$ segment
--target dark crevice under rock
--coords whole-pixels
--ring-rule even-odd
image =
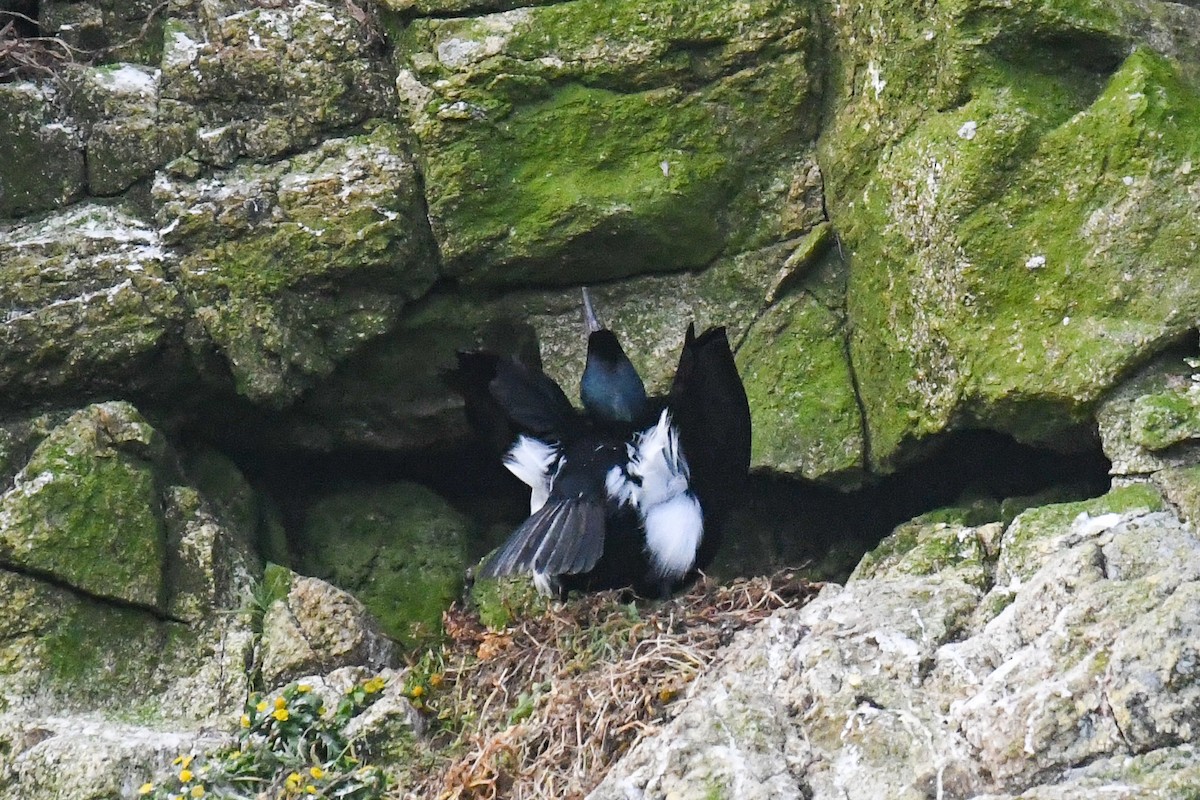
[[[729,522],[721,555],[711,571],[719,578],[766,573],[782,568],[801,568],[814,578],[843,581],[861,558],[898,524],[936,510],[947,519],[973,525],[999,520],[1007,521],[1029,506],[1098,496],[1109,489],[1109,464],[1097,443],[1089,450],[1064,453],[1022,444],[1004,434],[987,431],[964,431],[933,438],[921,459],[856,491],[843,491],[787,476],[765,473],[752,476],[748,503]],[[345,452],[324,455],[244,452],[229,453],[256,486],[272,498],[281,511],[294,548],[308,508],[324,497],[356,487],[406,480],[428,485],[476,523],[482,534],[469,548],[469,556],[476,559],[498,544],[528,513],[528,489],[500,466],[498,458],[476,444],[405,454]]]
[[[175,623],[188,626],[188,621],[165,612],[161,609],[111,596],[90,592],[71,583],[50,572],[0,560],[0,571],[6,572],[36,581],[67,593],[80,600],[103,607],[135,612],[150,617],[159,622]]]

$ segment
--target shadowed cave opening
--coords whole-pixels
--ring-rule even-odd
[[[1096,497],[1109,489],[1109,464],[1095,436],[1091,447],[1064,452],[1022,444],[1005,434],[982,430],[947,433],[931,440],[920,458],[892,474],[876,478],[863,487],[847,491],[788,476],[761,472],[753,474],[747,503],[727,524],[722,551],[710,572],[722,579],[795,567],[812,579],[843,581],[865,553],[900,524],[917,516],[940,510],[939,518],[974,525],[1009,520],[1029,506]],[[317,455],[230,453],[254,485],[271,497],[282,511],[290,545],[295,548],[307,509],[325,496],[352,488],[408,480],[429,486],[477,524],[480,533],[470,545],[469,557],[477,560],[502,541],[528,513],[528,489],[474,443],[416,454],[349,452]]]

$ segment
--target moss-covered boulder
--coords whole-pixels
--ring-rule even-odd
[[[705,266],[723,251],[737,252],[780,239],[781,208],[797,174],[806,174],[805,151],[814,134],[819,83],[814,69],[817,20],[813,8],[769,0],[711,8],[666,0],[654,3],[575,1],[460,19],[417,19],[396,42],[400,71],[397,86],[417,140],[426,179],[431,221],[449,272],[467,282],[507,286],[534,283],[569,284]]]
[[[183,250],[178,279],[186,294],[194,324],[188,329],[197,352],[216,346],[239,394],[265,405],[283,407],[319,379],[328,375],[341,359],[393,325],[400,308],[432,286],[436,268],[415,172],[394,126],[380,125],[366,135],[330,140],[313,151],[266,166],[248,165],[195,182],[183,176],[161,175],[154,188],[165,240]]]
[[[1121,522],[1123,514],[1156,512],[1163,508],[1163,500],[1159,491],[1150,484],[1139,482],[1114,489],[1101,497],[1090,500],[1049,505],[1028,510],[1018,516],[1004,533],[1002,551],[997,565],[996,582],[998,586],[1018,585],[1029,577],[1044,561],[1048,554],[1062,548],[1067,543],[1090,537]]]
[[[268,160],[312,146],[333,131],[343,130],[375,118],[386,118],[391,79],[376,36],[357,6],[336,2],[309,1],[277,6],[225,4],[174,5],[165,22],[163,32],[161,125],[183,136],[195,158],[202,163],[229,166],[240,157]]]
[[[1113,475],[1146,476],[1170,467],[1187,467],[1200,462],[1200,412],[1198,406],[1195,359],[1169,353],[1151,363],[1125,381],[1104,399],[1095,414],[1105,454],[1111,460]]]
[[[0,84],[0,218],[50,209],[79,198],[84,193],[85,167],[83,140],[78,127],[63,117],[63,95],[54,86],[24,81]]]
[[[31,436],[32,454],[0,499],[0,711],[17,707],[29,714],[75,710],[161,721],[210,719],[237,710],[250,679],[246,667],[253,642],[250,617],[231,612],[244,602],[259,566],[250,546],[253,531],[202,498],[186,481],[162,435],[128,403],[110,402],[87,407],[46,432]]]
[[[1200,120],[1194,40],[1174,29],[1145,4],[1022,3],[982,7],[942,3],[920,11],[883,0],[833,17],[840,54],[837,110],[821,141],[830,213],[852,257],[848,301],[854,365],[866,412],[873,466],[887,469],[907,454],[905,444],[950,427],[987,426],[1032,442],[1054,441],[1087,416],[1098,399],[1127,372],[1191,328],[1200,310],[1200,286],[1192,244],[1200,234],[1200,152],[1193,134]],[[1178,13],[1200,19],[1192,8]]]
[[[863,422],[848,361],[840,309],[831,308],[809,292],[799,292],[768,308],[756,321],[738,351],[737,362],[749,400],[753,427],[753,464],[814,479],[851,481],[865,469]]]
[[[35,402],[80,400],[104,392],[169,386],[183,377],[179,370],[162,371],[163,358],[181,350],[183,307],[175,288],[167,276],[167,257],[156,230],[137,218],[111,207],[83,204],[36,222],[0,226],[0,363],[0,382],[6,387],[0,407],[10,409]]]
[[[128,405],[112,403],[93,406],[72,416],[40,443],[27,464],[15,477],[13,487],[0,498],[0,564],[51,577],[88,594],[161,611],[165,603],[166,526],[161,514],[161,473],[166,465],[166,445],[160,435]]]
[[[920,517],[898,527],[859,563],[849,580],[854,581],[899,577],[909,575],[952,575],[967,584],[986,591],[990,587],[994,560],[1003,528],[999,523],[971,526],[932,520],[928,517]]]
[[[384,631],[407,647],[440,634],[442,613],[459,594],[466,563],[466,547],[472,525],[432,491],[414,484],[402,483],[337,493],[317,502],[306,513],[302,538],[302,569],[353,593],[380,623]]]

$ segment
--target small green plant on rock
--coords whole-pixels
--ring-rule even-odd
[[[322,697],[305,684],[291,684],[272,699],[253,694],[248,701],[233,745],[203,755],[183,754],[174,760],[175,771],[158,783],[145,782],[138,794],[148,800],[181,800],[203,798],[218,800],[259,800],[263,798],[327,798],[331,800],[376,800],[382,797],[388,783],[381,769],[363,763],[355,741],[348,739],[344,730],[351,720],[377,699],[386,682],[380,676],[353,685],[331,711]]]

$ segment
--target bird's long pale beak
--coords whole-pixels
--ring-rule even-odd
[[[589,335],[603,329],[604,326],[595,311],[588,288],[583,287],[582,292],[584,315],[584,321],[586,332]]]

